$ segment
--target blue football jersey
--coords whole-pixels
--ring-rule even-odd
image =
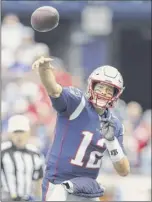
[[[106,110],[104,114],[100,118],[92,105],[87,99],[84,95],[79,89],[72,87],[67,87],[63,89],[60,98],[51,98],[52,103],[57,112],[58,112],[55,133],[54,141],[47,155],[46,166],[45,178],[49,179],[53,183],[57,184],[75,177],[79,177],[83,176],[90,177],[96,179],[98,175],[101,165],[101,161],[103,156],[106,149],[104,142],[103,136],[100,131],[101,125],[101,118],[107,118],[111,115],[114,120],[115,124],[115,136],[117,137],[120,144],[123,149],[123,131],[122,126],[119,120],[115,117],[113,117],[109,110]]]

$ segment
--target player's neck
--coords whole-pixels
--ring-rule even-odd
[[[95,108],[96,112],[100,115],[104,115],[103,114],[105,111],[105,109],[97,108]]]

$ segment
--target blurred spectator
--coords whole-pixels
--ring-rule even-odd
[[[132,122],[129,121],[131,120],[124,120],[123,124],[124,124],[125,131],[124,136],[124,145],[128,158],[130,162],[130,164],[132,168],[137,166],[138,162],[138,144],[134,136],[133,135],[133,131],[134,131]]]
[[[8,105],[6,101],[1,100],[1,114],[2,120],[5,118],[8,112]]]
[[[62,60],[56,57],[50,57],[53,59],[52,64],[55,68],[54,67],[54,72],[56,79],[57,82],[63,86],[71,86],[72,84],[72,77],[69,72],[66,71],[66,68],[65,68],[63,63]]]
[[[129,102],[127,106],[127,112],[128,120],[131,120],[129,121],[133,124],[133,128],[135,128],[139,123],[142,115],[142,111],[143,111],[141,106],[138,102],[132,101],[133,102]]]
[[[24,30],[24,33],[22,37],[22,42],[18,48],[16,54],[16,59],[19,63],[29,65],[27,66],[31,66],[35,59],[43,55],[44,56],[48,57],[49,55],[49,50],[48,46],[42,43],[36,43],[34,39],[34,32],[32,28],[28,27],[24,27],[23,32]]]
[[[140,167],[140,173],[145,174],[151,175],[151,142],[150,140],[147,144],[147,146],[142,149],[140,157],[141,164]]]
[[[126,118],[127,114],[126,111],[126,107],[127,105],[124,100],[120,99],[116,102],[115,106],[116,107],[112,109],[113,113],[123,122]]]
[[[18,17],[14,14],[11,14],[7,15],[3,18],[2,25],[1,35],[2,39],[2,48],[9,49],[10,51],[14,51],[20,46],[22,42],[23,30],[23,26]]]
[[[137,149],[138,153],[138,161],[139,167],[141,163],[145,163],[143,162],[141,162],[141,153],[143,149],[147,150],[145,148],[146,146],[150,147],[148,148],[148,152],[150,148],[151,134],[151,110],[146,110],[143,114],[142,118],[140,122],[140,123],[136,129],[133,134],[136,140],[138,145]]]
[[[5,71],[6,71],[8,67],[12,65],[14,62],[15,64],[15,61],[14,52],[9,49],[5,48],[2,48],[1,53],[1,60],[2,70]]]

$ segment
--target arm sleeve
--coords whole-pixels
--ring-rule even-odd
[[[83,98],[83,93],[78,89],[74,87],[64,87],[61,94],[59,98],[54,98],[50,97],[50,98],[52,102],[52,104],[55,110],[61,115],[69,116],[74,112],[81,102]],[[83,104],[84,106],[84,103]]]

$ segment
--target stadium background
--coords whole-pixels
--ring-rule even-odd
[[[38,146],[43,154],[46,155],[48,147],[52,142],[56,115],[50,104],[45,91],[42,86],[38,77],[31,70],[31,65],[33,61],[41,55],[53,57],[57,79],[62,85],[75,85],[85,90],[87,78],[90,72],[97,67],[102,65],[107,64],[117,67],[123,75],[126,88],[114,111],[124,124],[126,129],[124,139],[124,144],[126,148],[131,165],[131,174],[125,178],[120,177],[116,175],[108,158],[103,158],[103,167],[101,172],[100,181],[107,185],[107,192],[104,199],[107,201],[133,200],[135,201],[150,200],[151,188],[151,97],[151,8],[151,2],[149,1],[89,1],[45,1],[41,2],[35,1],[2,1],[2,17],[1,54],[2,90],[1,109],[2,131],[1,137],[3,142],[8,139],[7,129],[7,122],[9,117],[14,114],[18,113],[27,115],[31,122],[32,134],[29,142]],[[30,15],[37,7],[48,5],[56,7],[60,14],[60,25],[54,30],[47,33],[42,33],[34,32],[30,26]]]

